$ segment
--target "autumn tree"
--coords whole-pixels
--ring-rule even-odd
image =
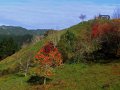
[[[35,57],[39,64],[40,64],[40,68],[43,72],[44,77],[45,75],[44,82],[44,86],[46,83],[46,77],[51,76],[53,74],[52,70],[53,68],[61,65],[62,63],[62,59],[61,55],[58,50],[54,45],[52,42],[48,42],[44,47],[40,49],[40,50],[36,55]]]

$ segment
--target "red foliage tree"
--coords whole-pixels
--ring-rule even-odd
[[[62,64],[62,60],[61,55],[58,50],[54,45],[52,42],[48,42],[36,55],[35,57],[38,61],[39,59],[39,61],[43,67],[45,65],[54,66],[58,66]]]
[[[44,76],[48,76],[52,75],[52,73],[50,69],[50,67],[54,67],[59,66],[62,64],[62,59],[61,55],[58,50],[54,45],[52,42],[49,42],[41,49],[40,50],[36,55],[35,57],[39,62],[42,69],[44,69]]]

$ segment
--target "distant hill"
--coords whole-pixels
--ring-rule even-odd
[[[20,35],[18,36],[23,35],[29,34],[32,35],[42,35],[47,31],[51,29],[39,29],[33,30],[29,30],[25,28],[16,26],[8,26],[2,25],[4,26],[0,26],[0,35]]]

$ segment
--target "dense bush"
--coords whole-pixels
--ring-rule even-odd
[[[74,34],[73,31],[68,30],[64,35],[62,35],[60,40],[58,44],[58,47],[63,56],[64,62],[74,63],[85,62],[101,62],[101,59],[104,62],[106,62],[114,60],[118,58],[120,58],[120,20],[93,20],[93,21],[90,26],[92,27],[86,28],[83,30],[79,30],[79,33],[77,30],[77,34]]]
[[[96,40],[98,45],[99,45],[99,48],[90,55],[93,55],[94,57],[94,59],[102,59],[107,60],[114,59],[118,58],[117,54],[120,47],[120,33],[119,29],[120,25],[119,27],[115,22],[110,21],[112,22],[107,23],[109,22],[101,24],[97,24],[93,26],[92,34],[93,40]]]
[[[65,62],[70,63],[70,59],[74,56],[75,48],[75,42],[76,38],[75,34],[70,31],[68,31],[63,35],[62,35],[60,40],[57,46],[58,46],[59,50],[61,53],[63,57],[63,62]]]

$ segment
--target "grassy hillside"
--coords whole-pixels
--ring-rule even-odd
[[[65,31],[59,31],[53,35],[49,36],[46,38],[40,41],[33,45],[33,44],[28,46],[28,47],[21,49],[20,51],[9,57],[8,57],[0,62],[0,71],[3,71],[9,69],[15,69],[15,68],[21,59],[24,63],[25,59],[26,61],[28,57],[27,55],[29,52],[33,52],[32,56],[34,57],[34,56],[41,47],[48,41],[54,41],[52,42],[57,43],[59,41],[60,37]]]
[[[55,68],[54,73],[55,71],[55,75],[51,77],[52,81],[47,85],[46,84],[46,89],[49,90],[119,90],[120,86],[120,63],[118,62],[111,62],[113,63],[103,64],[94,64],[96,63],[89,64],[85,64],[81,63],[77,64],[65,64],[59,67]],[[59,31],[55,33],[40,41],[33,45],[33,44],[23,49],[11,56],[7,58],[0,62],[0,73],[5,73],[9,71],[11,71],[12,73],[6,74],[0,77],[0,89],[3,90],[44,90],[44,87],[41,85],[31,85],[27,83],[27,81],[32,74],[33,76],[34,68],[36,68],[37,67],[31,68],[30,69],[30,75],[29,75],[26,77],[19,76],[19,74],[18,73],[14,73],[17,69],[17,66],[20,61],[25,62],[28,58],[29,53],[31,52],[33,53],[29,56],[35,57],[34,56],[41,47],[48,41],[53,41],[55,44],[56,45],[60,39],[61,35],[62,35],[68,30],[72,32],[77,36],[80,36],[80,38],[85,38],[86,34],[86,33],[90,32],[91,28],[91,25],[92,21],[87,21],[89,22],[83,22],[79,24],[69,28],[65,30]]]
[[[0,62],[0,71],[5,70],[9,68],[14,69],[12,68],[16,66],[16,65],[19,61],[19,60],[23,59],[23,62],[26,57],[27,53],[31,52],[31,51],[35,52],[33,54],[33,58],[35,54],[45,43],[45,42],[50,41],[54,41],[52,42],[57,43],[60,39],[61,35],[67,31],[68,30],[69,30],[75,33],[76,35],[83,31],[83,29],[85,29],[89,27],[89,22],[83,22],[85,23],[81,23],[77,25],[76,25],[65,30],[59,31],[57,33],[53,34],[42,40],[33,45],[29,45],[29,46],[23,49],[11,56],[6,58],[6,59]]]
[[[53,76],[51,77],[52,81],[46,87],[47,90],[119,90],[120,86],[120,63],[110,63],[112,64],[108,64],[102,65],[98,64],[88,65],[82,64],[64,65],[55,69],[55,76]],[[27,79],[28,81],[29,76],[25,77],[21,77],[15,74],[11,74],[13,75],[7,75],[0,78],[0,86],[1,90],[38,90],[44,90],[43,86],[39,85],[35,85],[31,86],[32,85],[27,84]]]

